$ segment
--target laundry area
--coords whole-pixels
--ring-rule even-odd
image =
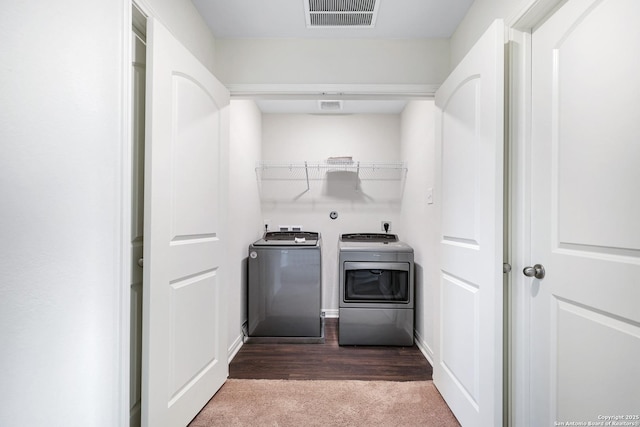
[[[278,380],[307,379],[310,373],[332,380],[433,381],[434,391],[462,426],[536,425],[597,422],[614,413],[638,424],[640,331],[639,311],[640,241],[639,146],[640,2],[626,0],[62,0],[58,2],[6,2],[0,15],[1,165],[3,191],[0,319],[3,367],[1,425],[186,426],[233,375],[249,375],[279,347],[281,370],[261,369]]]
[[[502,373],[493,362],[501,357],[500,347],[493,342],[503,321],[496,304],[501,298],[502,270],[475,270],[474,265],[493,265],[502,254],[502,193],[495,184],[502,182],[502,95],[503,23],[491,22],[469,57],[451,75],[449,42],[447,38],[384,39],[358,37],[358,28],[344,28],[343,39],[332,37],[333,28],[321,28],[314,38],[222,37],[216,39],[215,74],[209,74],[159,21],[146,21],[147,58],[160,65],[146,64],[147,87],[158,91],[147,95],[147,141],[153,141],[144,164],[162,164],[145,173],[145,195],[151,202],[150,235],[172,234],[171,241],[153,240],[144,243],[144,271],[170,286],[151,288],[138,297],[136,315],[162,338],[151,340],[140,366],[154,366],[156,378],[169,373],[172,406],[205,404],[205,391],[220,388],[232,373],[303,378],[373,379],[381,365],[391,381],[432,379],[453,411],[464,420],[478,417],[478,407],[464,390],[482,385],[482,393],[494,393],[491,385]],[[148,413],[166,412],[166,398],[149,383],[143,384],[138,400],[149,394]],[[279,366],[296,366],[298,370],[282,374],[280,368],[265,369],[266,361],[280,354]],[[145,312],[145,301],[163,301],[170,320],[159,310]],[[442,252],[458,250],[446,274],[442,275]],[[220,16],[206,13],[209,3],[194,1],[205,17]],[[189,410],[169,409],[175,416],[186,417]],[[170,194],[153,182],[172,183]],[[317,354],[329,343],[330,351],[320,358]],[[480,312],[486,313],[482,324],[477,321]],[[478,250],[475,241],[487,242]],[[492,399],[485,406],[501,405]]]
[[[283,293],[285,279],[279,272],[290,274],[297,270],[311,271],[307,265],[293,265],[295,258],[307,263],[307,257],[301,258],[315,239],[309,239],[308,233],[318,233],[318,251],[321,255],[321,274],[317,275],[321,293],[320,307],[315,312],[320,318],[338,318],[341,334],[349,328],[339,321],[346,318],[343,304],[372,308],[371,312],[386,313],[393,324],[400,311],[388,312],[393,307],[410,307],[409,324],[405,325],[407,340],[382,340],[383,328],[378,328],[381,339],[357,340],[342,339],[341,344],[384,345],[413,345],[415,292],[413,258],[401,260],[393,250],[397,249],[405,234],[411,234],[408,225],[411,216],[425,213],[430,205],[425,197],[402,200],[418,190],[408,177],[433,180],[432,160],[425,159],[412,171],[410,158],[419,156],[410,152],[408,138],[428,138],[429,127],[418,123],[413,124],[413,135],[405,135],[405,151],[403,159],[402,146],[403,109],[388,112],[351,114],[258,113],[252,116],[247,111],[256,112],[260,104],[245,100],[231,100],[232,139],[234,122],[245,128],[252,118],[262,131],[255,141],[253,162],[242,160],[247,167],[237,179],[244,182],[243,198],[253,195],[252,228],[238,226],[255,241],[242,250],[248,266],[247,319],[248,343],[254,339],[252,317],[256,317],[253,286],[259,281],[268,286],[264,279],[276,281],[270,284]],[[353,286],[366,286],[365,282],[391,275],[395,281],[397,268],[403,271],[403,301],[386,300],[396,296],[380,294],[373,300],[348,301],[343,284],[345,263],[360,262],[357,274],[373,271],[368,279],[351,280],[357,272],[350,267],[349,282]],[[428,115],[433,109],[433,100],[413,101],[404,116],[405,126],[410,126],[411,115]],[[257,267],[263,254],[275,252],[279,254],[274,268]],[[253,151],[245,145],[241,151],[244,158]],[[343,259],[341,254],[349,252],[347,246],[351,247],[352,258]],[[370,318],[369,322],[373,330],[380,319]],[[288,310],[298,310],[301,304],[290,304]],[[406,106],[410,103],[394,101],[392,105]],[[413,256],[413,249],[408,242],[404,246]],[[380,289],[386,285],[376,280],[375,286]],[[383,242],[385,236],[393,240]],[[368,250],[371,255],[362,257]]]
[[[389,371],[390,378],[431,378],[432,351],[427,343],[434,338],[433,284],[437,273],[435,258],[438,208],[434,201],[436,183],[435,106],[432,84],[408,85],[403,81],[421,76],[430,55],[436,55],[447,45],[443,40],[411,42],[391,41],[398,49],[384,50],[371,59],[380,66],[364,77],[355,65],[339,72],[336,78],[346,71],[358,84],[294,85],[304,56],[314,54],[297,48],[292,40],[246,39],[220,39],[215,50],[221,55],[233,55],[233,61],[220,58],[216,78],[261,80],[269,67],[253,65],[255,47],[292,49],[296,56],[284,56],[279,66],[288,73],[286,85],[228,84],[228,101],[220,84],[204,75],[202,87],[210,87],[217,105],[226,105],[215,113],[211,128],[219,138],[213,143],[214,151],[205,146],[182,144],[170,149],[181,162],[166,165],[172,176],[179,177],[177,195],[186,194],[172,204],[199,205],[221,218],[215,230],[205,217],[191,210],[177,211],[178,244],[170,243],[169,250],[178,252],[189,246],[209,245],[218,258],[200,261],[207,264],[205,275],[195,270],[184,276],[169,279],[169,283],[185,283],[168,291],[151,288],[162,297],[144,294],[140,283],[132,288],[132,318],[138,319],[136,336],[144,336],[145,299],[172,300],[180,294],[171,310],[188,314],[193,320],[176,323],[176,333],[184,344],[172,350],[184,361],[210,358],[206,336],[215,335],[216,357],[233,359],[253,345],[324,344],[327,332],[340,346],[409,347],[413,355],[391,360],[417,360],[413,367],[422,373]],[[138,10],[135,31],[137,49],[144,53],[146,38],[163,39],[172,47],[146,53],[180,70],[183,63],[174,59],[189,55],[175,43],[161,23],[148,21]],[[176,130],[147,128],[146,140],[157,140],[173,133],[187,140],[201,131],[187,119],[181,119]],[[186,80],[176,79],[179,95],[197,98],[196,116],[208,116],[208,104]],[[144,250],[138,243],[135,254],[150,253],[144,271],[162,269],[153,254],[167,249],[145,241]],[[142,52],[134,64],[137,82],[156,77],[144,68],[145,56]],[[221,363],[206,372],[211,382],[222,384],[227,375]],[[446,72],[445,56],[428,65],[434,80]],[[144,368],[142,344],[133,345],[136,377]],[[132,408],[139,410],[145,386],[133,385]],[[311,81],[331,75],[329,63],[312,70]],[[149,110],[160,117],[171,114],[165,102]],[[354,45],[366,49],[376,48],[376,40],[353,40]],[[162,187],[152,186],[151,200],[163,201]],[[210,180],[208,186],[190,186],[191,176]],[[328,37],[318,48],[337,48],[340,42]],[[145,93],[136,91],[136,109],[144,106]],[[150,208],[164,213],[173,209],[167,204]],[[199,334],[189,327],[197,320],[203,326]],[[148,351],[153,356],[170,350],[159,347]],[[149,320],[150,325],[167,323],[161,318]],[[403,66],[391,59],[401,54]],[[368,81],[390,83],[361,86]],[[225,69],[223,64],[235,64],[236,69]],[[336,49],[338,55],[348,55],[344,49]],[[150,119],[164,126],[167,120]],[[138,156],[135,164],[148,164]],[[213,307],[203,303],[213,298]],[[358,354],[349,353],[354,362]]]

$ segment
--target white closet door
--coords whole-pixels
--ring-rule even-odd
[[[598,422],[605,416],[640,416],[640,197],[640,45],[640,3],[636,0],[569,0],[532,33],[532,125],[531,264],[542,264],[547,272],[543,279],[530,279],[528,291],[531,305],[530,332],[530,425],[554,425],[555,421]],[[616,421],[640,424],[640,420],[622,418]]]
[[[502,330],[503,290],[502,256],[503,240],[503,185],[504,27],[501,21],[496,20],[436,92],[436,135],[441,195],[441,267],[439,289],[439,326],[437,330],[438,348],[434,357],[434,382],[462,425],[495,427],[502,424],[502,359],[503,337]]]
[[[225,192],[229,118],[228,114],[229,94],[225,87],[157,21],[149,19],[147,75],[147,131],[145,177],[145,223],[143,315],[143,360],[142,423],[146,426],[182,426],[187,424],[223,384],[228,374],[228,362],[224,303],[226,270],[225,261]]]

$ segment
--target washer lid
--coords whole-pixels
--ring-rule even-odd
[[[304,232],[298,231],[294,232],[290,231],[277,231],[275,232],[266,232],[262,238],[254,243],[254,246],[316,246],[320,238],[319,233],[315,232]]]

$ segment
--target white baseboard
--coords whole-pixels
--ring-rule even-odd
[[[322,309],[321,312],[324,313],[324,317],[327,318],[338,318],[339,316],[339,309]]]
[[[432,366],[433,366],[433,351],[420,335],[417,331],[414,330],[414,332],[415,344]]]
[[[241,348],[243,344],[243,336],[241,333],[234,341],[228,350],[228,363],[232,363],[231,362]]]

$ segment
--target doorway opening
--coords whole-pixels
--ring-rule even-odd
[[[131,28],[131,128],[131,216],[130,249],[131,253],[130,312],[130,365],[129,411],[130,427],[138,427],[141,423],[142,373],[142,323],[143,285],[143,245],[144,211],[145,113],[146,53],[146,31],[147,17],[136,5],[132,3]]]

